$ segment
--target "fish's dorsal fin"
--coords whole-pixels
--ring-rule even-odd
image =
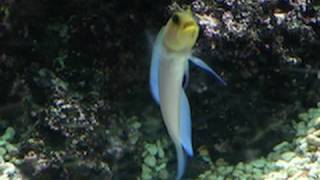
[[[159,66],[161,59],[161,45],[163,37],[163,33],[164,29],[163,27],[158,34],[156,40],[153,45],[152,54],[151,66],[150,73],[150,82],[149,80],[150,85],[151,93],[154,99],[158,105],[160,104],[159,87]]]

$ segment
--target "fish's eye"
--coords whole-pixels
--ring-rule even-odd
[[[180,21],[180,19],[178,15],[176,14],[175,13],[172,17],[172,20],[174,24],[179,25]]]

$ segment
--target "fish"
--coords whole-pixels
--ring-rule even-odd
[[[190,105],[185,90],[187,87],[189,79],[189,68],[190,62],[211,75],[222,85],[226,85],[226,82],[211,68],[201,59],[193,55],[193,49],[199,34],[199,27],[190,8],[186,9],[181,9],[173,14],[166,24],[159,32],[153,45],[150,70],[150,77],[149,82],[152,96],[155,101],[160,107],[161,115],[170,137],[172,140],[175,146],[177,157],[177,171],[176,178],[177,180],[181,179],[185,171],[187,156],[193,157],[191,122],[191,116]]]

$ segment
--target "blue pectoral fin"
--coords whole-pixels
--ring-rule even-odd
[[[227,85],[225,81],[211,68],[203,61],[201,59],[194,56],[192,56],[188,59],[193,63],[194,63],[194,64],[213,76],[217,81],[223,85]]]
[[[161,30],[158,35],[153,47],[152,54],[151,64],[150,75],[150,87],[152,95],[154,99],[157,103],[158,105],[160,104],[159,89],[159,82],[158,78],[159,74],[159,66],[161,59],[161,41],[163,34],[163,30]]]
[[[182,89],[180,101],[180,141],[183,148],[189,156],[193,156],[193,151],[191,139],[192,134],[191,127],[191,119],[190,106],[186,95],[183,89]]]

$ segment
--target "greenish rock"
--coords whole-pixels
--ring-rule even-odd
[[[25,161],[15,158],[13,158],[9,161],[16,165],[20,165]]]
[[[8,127],[5,132],[3,136],[0,138],[5,141],[9,141],[12,140],[15,134],[15,130],[11,127]]]
[[[156,145],[152,144],[147,144],[146,147],[147,151],[152,155],[155,156],[157,154],[158,150]]]
[[[12,157],[8,154],[6,153],[4,156],[4,160],[7,162],[11,160]]]
[[[237,169],[233,171],[232,174],[233,176],[238,177],[242,177],[244,174],[244,172],[238,169]]]
[[[275,151],[283,151],[287,149],[289,145],[290,144],[286,141],[283,142],[277,145],[272,149]]]
[[[218,176],[218,178],[217,176],[215,180],[224,180],[224,177],[222,176]]]
[[[217,168],[217,172],[221,174],[223,174],[225,171],[225,167],[223,166],[221,166]]]
[[[140,137],[141,136],[137,134],[133,134],[131,135],[130,136],[130,140],[131,144],[136,144],[138,141]]]
[[[275,163],[276,167],[283,169],[286,169],[289,165],[289,163],[283,160],[279,160]]]
[[[149,155],[145,157],[144,162],[144,163],[150,167],[154,167],[156,164],[156,160],[154,156]]]
[[[287,172],[289,176],[293,176],[298,170],[297,167],[289,167],[287,170]]]
[[[249,164],[245,166],[245,171],[246,173],[250,173],[251,175],[253,167]]]
[[[296,131],[297,136],[301,136],[305,135],[308,129],[307,128],[306,124],[303,122],[301,122],[297,124],[296,127],[296,129],[297,133]]]
[[[151,180],[152,178],[153,177],[149,174],[146,173],[142,175],[142,180]]]
[[[4,157],[4,156],[7,152],[7,150],[5,148],[1,147],[0,148],[0,156],[3,157]]]
[[[142,153],[142,157],[145,157],[148,153],[149,152],[145,151]]]
[[[166,168],[166,164],[164,163],[160,164],[160,165],[155,167],[155,170],[158,171],[159,171]]]
[[[228,165],[227,162],[223,161],[225,160],[221,158],[217,160],[216,163],[217,166],[224,166]]]
[[[168,171],[167,171],[163,169],[163,170],[160,171],[159,174],[160,179],[165,180],[167,180],[169,176],[169,175]]]
[[[168,147],[170,145],[166,143],[166,138],[159,140],[158,139],[156,143],[149,143],[145,142],[144,145],[144,150],[142,153],[142,157],[144,158],[142,171],[138,179],[140,180],[147,179],[167,179],[173,175],[168,173],[167,166],[168,160],[164,153],[164,149]]]
[[[291,151],[289,151],[284,153],[281,155],[281,158],[286,161],[289,161],[297,155],[293,152]]]
[[[3,140],[0,139],[0,146],[2,146],[6,144],[7,142]]]
[[[145,165],[142,165],[142,177],[141,175],[142,179],[143,180],[147,180],[152,179],[151,172],[152,172],[150,168]]]
[[[236,169],[243,170],[244,170],[244,166],[245,167],[243,162],[241,162],[237,164]]]
[[[159,158],[164,158],[165,156],[164,150],[161,148],[159,149],[158,150],[158,154]]]
[[[245,176],[243,176],[239,178],[241,179],[239,180],[247,180],[249,179]]]
[[[262,176],[263,174],[263,170],[261,169],[255,168],[252,170],[252,174],[256,177],[257,177],[257,178]]]
[[[218,177],[215,175],[210,175],[206,178],[209,180],[216,180]]]
[[[265,159],[259,159],[254,161],[253,160],[252,164],[254,167],[259,168],[263,168],[264,167],[266,163]]]
[[[139,122],[134,122],[132,125],[133,128],[138,129],[141,127],[141,123]]]
[[[303,121],[307,121],[309,117],[308,113],[300,113],[298,116],[299,119]]]
[[[226,166],[224,173],[222,174],[226,175],[231,174],[233,170],[233,167],[232,166],[228,166],[227,168]]]
[[[18,148],[11,144],[6,144],[5,147],[8,153],[10,154],[14,154],[18,153]]]
[[[267,163],[264,169],[265,172],[269,172],[275,170],[277,168],[274,163]]]

